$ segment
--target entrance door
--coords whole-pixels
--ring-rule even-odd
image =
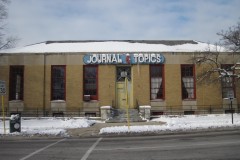
[[[117,76],[116,77],[116,89],[117,93],[116,94],[117,108],[122,108],[122,109],[127,107],[127,104],[130,107],[132,103],[132,93],[131,76],[131,67],[129,66],[119,66],[118,68],[117,66],[116,72]],[[124,80],[127,79],[127,82]]]
[[[127,99],[125,90],[125,86],[124,82],[117,82],[116,86],[117,84],[117,107],[120,108],[126,108],[127,103]]]

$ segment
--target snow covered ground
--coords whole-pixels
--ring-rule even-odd
[[[129,131],[127,126],[115,126],[102,128],[100,131],[100,134],[119,133],[133,133],[150,132],[173,131],[185,130],[202,129],[214,128],[225,127],[235,127],[240,126],[240,114],[234,114],[234,124],[232,124],[231,118],[231,114],[215,114],[211,115],[202,115],[168,116],[162,116],[159,118],[154,119],[151,121],[156,121],[167,122],[163,125],[147,125],[135,126],[131,126]],[[21,123],[21,133],[9,133],[9,120],[6,120],[6,134],[11,135],[54,135],[68,136],[66,132],[66,129],[89,127],[95,123],[103,123],[101,122],[84,118],[36,118],[26,119],[22,118]],[[0,120],[0,135],[4,133],[3,125],[3,121]]]
[[[100,131],[100,134],[119,133],[132,133],[151,132],[172,131],[178,131],[182,130],[182,131],[198,129],[218,128],[221,127],[233,127],[240,126],[240,114],[234,114],[234,124],[232,124],[231,114],[214,114],[212,115],[198,115],[166,116],[162,116],[159,118],[151,120],[153,121],[157,121],[166,122],[166,124],[162,125],[154,125],[134,126],[130,126],[129,130],[127,126],[119,126],[102,128]]]
[[[37,135],[35,134],[42,135],[56,135],[67,136],[66,131],[66,129],[75,128],[79,128],[90,127],[92,124],[97,123],[93,120],[89,120],[84,118],[29,118],[26,119],[22,118],[21,123],[21,133],[16,133],[18,132],[13,133],[9,133],[9,120],[5,121],[6,130],[6,134],[15,135]],[[3,121],[0,120],[0,134],[3,134],[4,132],[4,128]]]

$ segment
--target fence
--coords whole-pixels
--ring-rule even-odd
[[[201,105],[193,106],[160,106],[152,107],[151,110],[151,114],[152,116],[163,115],[173,115],[202,114],[221,114],[234,112],[235,113],[240,113],[240,104],[235,104],[231,106],[233,107],[232,111],[230,105],[226,106],[227,105],[211,105],[205,106]],[[73,109],[64,111],[53,111],[50,109],[46,110],[38,109],[33,110],[26,109],[22,111],[17,111],[19,110],[13,111],[9,111],[7,107],[5,109],[5,115],[8,116],[18,113],[25,117],[54,117],[52,116],[61,117],[96,117],[100,116],[100,107],[98,111],[86,112],[81,108],[77,109]],[[2,114],[2,110],[0,110],[0,117]]]
[[[232,113],[240,113],[240,104],[233,104],[232,106],[230,105],[202,105],[180,106],[172,106],[156,107],[152,107],[151,110],[151,115],[178,115],[201,114],[217,114]]]
[[[35,109],[19,111],[19,110],[14,111],[10,111],[5,108],[5,114],[6,116],[10,116],[12,114],[21,114],[22,117],[94,117],[99,116],[100,110],[95,112],[86,112],[82,111],[82,109],[69,110],[63,111],[57,111],[55,110],[53,111],[49,109],[50,110]],[[0,111],[0,116],[2,116],[2,111]]]

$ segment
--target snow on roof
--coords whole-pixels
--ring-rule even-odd
[[[0,53],[61,53],[84,52],[198,52],[210,50],[215,51],[217,46],[206,43],[196,41],[188,40],[174,40],[170,41],[164,40],[109,40],[105,41],[103,40],[101,41],[48,41],[35,44],[26,46],[25,47],[2,50]]]

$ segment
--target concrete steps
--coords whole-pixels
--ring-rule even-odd
[[[112,109],[111,112],[111,117],[105,122],[108,123],[120,123],[127,122],[127,113],[125,109]],[[137,109],[129,109],[129,118],[130,122],[144,122],[147,120],[144,120],[141,118],[139,113]]]

